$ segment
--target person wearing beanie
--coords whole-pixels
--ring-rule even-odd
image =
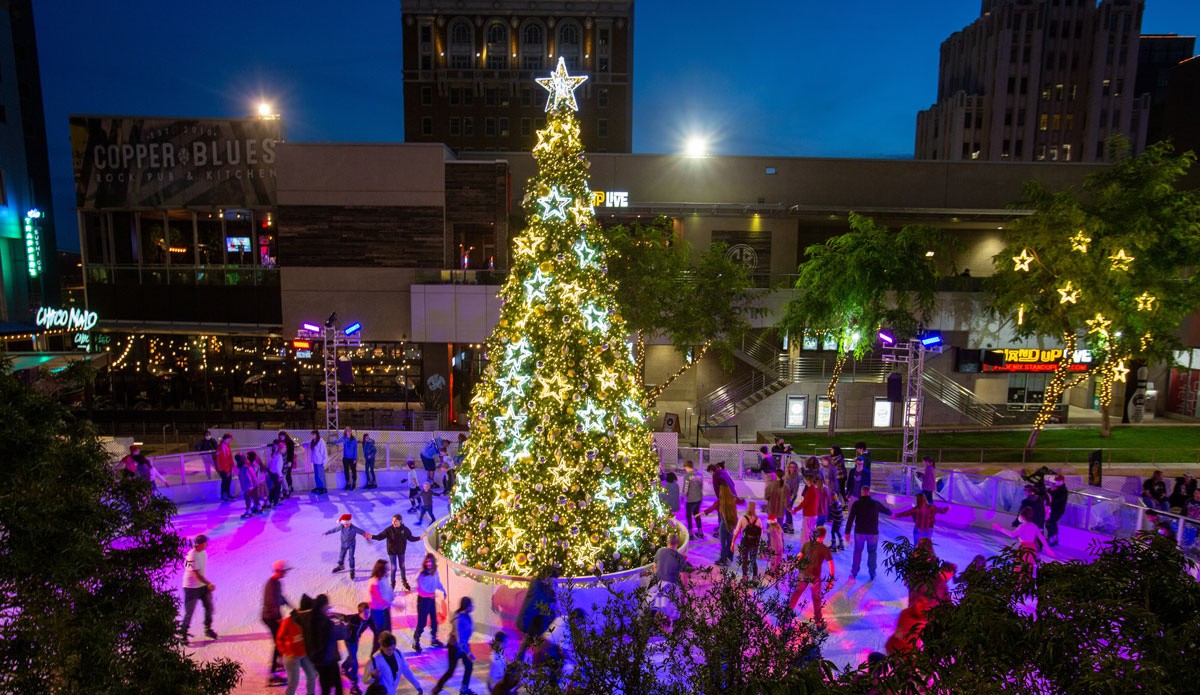
[[[340,525],[328,530],[324,535],[340,534],[340,548],[338,564],[331,572],[335,573],[345,570],[344,562],[348,553],[350,564],[350,579],[355,580],[355,552],[357,536],[362,536],[371,542],[371,535],[352,523],[352,514],[346,513],[339,517]]]

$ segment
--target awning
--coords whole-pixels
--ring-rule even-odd
[[[13,352],[7,354],[11,361],[11,369],[14,373],[29,369],[44,369],[54,372],[60,371],[72,363],[82,360],[90,360],[96,368],[106,365],[111,355],[107,352],[94,353],[74,352]]]

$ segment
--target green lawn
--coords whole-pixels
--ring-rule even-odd
[[[1104,449],[1104,461],[1115,463],[1200,463],[1200,425],[1189,426],[1115,427],[1109,439],[1100,438],[1100,429],[1051,429],[1042,432],[1032,457],[1023,460],[1022,451],[1028,436],[1028,430],[1011,430],[922,434],[920,443],[922,455],[928,454],[938,461],[997,463],[1086,463],[1088,454],[1095,449]],[[896,461],[899,457],[901,434],[875,434],[868,432],[838,434],[832,441],[823,432],[784,436],[799,453],[813,452],[815,446],[824,452],[831,443],[841,444],[848,458],[853,456],[851,448],[856,441],[866,441],[875,459],[883,461]]]

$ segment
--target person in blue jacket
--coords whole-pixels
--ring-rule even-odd
[[[355,580],[355,551],[357,536],[362,536],[371,542],[371,534],[352,524],[352,515],[348,513],[339,517],[340,525],[328,531],[324,535],[340,534],[340,550],[338,564],[332,571],[336,573],[344,570],[346,555],[349,554],[351,580]]]
[[[343,436],[335,439],[329,443],[342,446],[342,459],[345,482],[344,490],[354,490],[357,486],[357,464],[358,442],[351,427],[345,427]]]
[[[376,442],[371,438],[369,434],[364,433],[362,440],[362,445],[364,464],[364,472],[366,479],[363,489],[373,489],[378,487],[377,484],[375,471],[376,451]]]

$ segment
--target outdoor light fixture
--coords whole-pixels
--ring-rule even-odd
[[[894,345],[895,341],[895,337],[891,333],[887,331],[882,330],[878,332],[878,337],[880,341],[889,345]]]
[[[337,316],[336,311],[333,311],[325,322],[325,328],[332,328],[337,320]]]
[[[345,335],[349,336],[359,332],[361,329],[361,322],[356,322],[348,326],[345,330]]]
[[[706,155],[707,151],[707,142],[702,136],[694,135],[687,139],[685,151],[687,156],[692,157],[702,157]]]
[[[939,345],[942,343],[942,336],[938,333],[926,333],[921,336],[919,340],[923,346],[928,347]]]
[[[261,102],[257,108],[259,115],[263,117],[269,117],[272,112],[271,106],[265,102]]]
[[[306,322],[302,324],[303,331],[304,330],[316,333],[320,333],[321,329],[318,325],[311,323]]]

